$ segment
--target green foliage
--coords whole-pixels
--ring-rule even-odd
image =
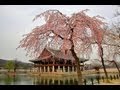
[[[9,71],[14,69],[15,65],[14,61],[7,61],[5,65],[5,68],[8,69],[8,73]]]

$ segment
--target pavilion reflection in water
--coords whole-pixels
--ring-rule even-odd
[[[33,84],[36,85],[77,85],[77,77],[53,77],[55,78],[51,77],[34,77]]]

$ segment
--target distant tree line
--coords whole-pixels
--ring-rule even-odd
[[[16,69],[29,69],[33,66],[32,65],[31,63],[27,63],[21,62],[17,60],[4,60],[0,59],[0,68],[7,69],[8,69],[8,71],[9,73],[12,69],[15,73]]]

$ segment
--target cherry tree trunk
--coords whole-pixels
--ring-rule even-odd
[[[83,85],[82,77],[82,73],[80,67],[80,63],[79,59],[76,54],[73,48],[71,48],[71,50],[72,54],[76,61],[76,66],[78,78],[78,85]]]
[[[100,46],[101,54],[100,56],[103,67],[104,71],[107,81],[108,82],[109,81],[108,78],[108,74],[106,70],[105,63],[104,65],[103,53],[103,48],[101,47]]]

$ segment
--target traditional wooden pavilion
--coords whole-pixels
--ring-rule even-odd
[[[32,71],[37,72],[38,72],[42,74],[43,73],[49,73],[47,72],[52,73],[54,72],[59,73],[63,73],[70,72],[68,73],[72,72],[76,72],[76,63],[73,56],[72,57],[72,53],[69,51],[68,50],[67,54],[63,54],[60,50],[47,49],[45,48],[37,59],[32,60],[28,60],[34,63],[34,70]],[[84,62],[89,60],[80,58],[81,62],[80,60],[81,70],[85,69],[84,68]]]

